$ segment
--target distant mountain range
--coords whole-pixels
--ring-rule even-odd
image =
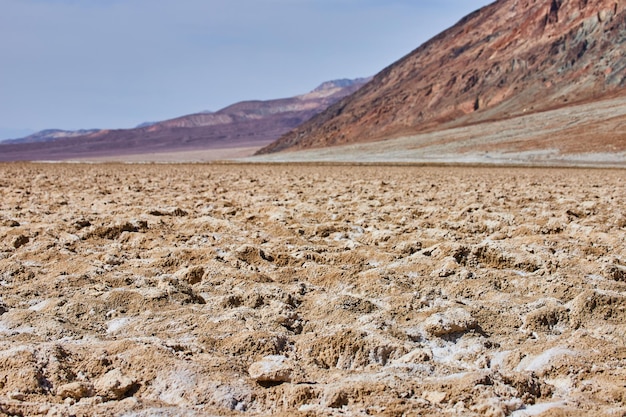
[[[286,156],[300,150],[323,150],[295,156],[290,160],[411,161],[482,162],[507,161],[551,163],[562,160],[626,164],[626,2],[611,0],[498,0],[464,18],[370,79],[329,81],[307,94],[278,100],[241,102],[216,112],[204,112],[124,130],[104,130],[85,133],[65,132],[39,133],[10,144],[0,144],[0,160],[33,159],[65,159],[224,149],[229,148],[255,150],[267,160],[289,160]]]
[[[610,0],[499,0],[471,14],[376,75],[371,82],[354,94],[338,102],[259,152],[263,154],[287,150],[298,150],[385,140],[453,128],[513,119],[551,110],[626,97],[626,2]],[[523,134],[534,131],[532,123],[506,143],[498,145],[500,150],[556,149],[564,152],[575,151],[626,152],[626,122],[619,99],[610,105],[619,107],[614,117],[606,118],[600,114],[584,113],[590,122],[573,126],[578,120],[571,119],[569,124],[553,126],[540,138],[527,139]],[[484,144],[484,150],[489,151],[489,144]],[[411,146],[421,146],[419,140]]]
[[[23,138],[0,142],[0,161],[23,160],[58,160],[173,152],[230,148],[259,148],[270,143],[334,103],[362,87],[370,79],[362,78],[353,80],[344,79],[326,82],[309,93],[289,98],[264,101],[247,101],[234,104],[216,112],[202,112],[164,121],[144,123],[133,129],[64,131],[60,130],[45,130]]]
[[[51,142],[60,139],[67,138],[90,135],[99,132],[101,129],[93,129],[72,131],[56,129],[46,129],[24,137],[15,139],[8,139],[1,142],[1,144],[9,144],[32,143]]]

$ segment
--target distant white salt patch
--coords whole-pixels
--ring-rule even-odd
[[[606,279],[602,276],[597,274],[587,274],[589,275],[585,275],[585,278],[590,280],[599,281],[605,280]]]
[[[32,352],[32,349],[26,346],[18,346],[16,347],[15,347],[3,350],[0,351],[0,359],[3,359],[12,357],[22,352]]]
[[[571,356],[576,355],[576,352],[570,349],[560,347],[556,347],[547,350],[541,354],[536,356],[528,356],[521,361],[516,368],[516,371],[538,371],[544,369],[558,357],[569,355]]]
[[[117,332],[121,329],[128,325],[132,319],[125,317],[121,318],[118,318],[111,320],[107,323],[107,333],[113,333]]]
[[[36,330],[32,327],[27,325],[16,326],[16,323],[10,319],[5,319],[0,321],[0,334],[5,335],[30,334],[34,334]]]
[[[0,321],[0,333],[8,333],[10,331],[10,327],[3,321]]]
[[[52,302],[52,300],[48,299],[46,299],[29,307],[29,310],[38,312],[43,310],[49,306]]]
[[[560,401],[556,402],[537,404],[528,406],[523,409],[518,410],[514,412],[509,416],[514,417],[529,417],[539,415],[551,409],[564,406],[566,402]]]

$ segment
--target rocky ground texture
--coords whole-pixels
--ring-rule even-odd
[[[523,416],[626,415],[626,187],[624,170],[280,165],[136,165],[0,164],[0,414],[38,416],[143,416],[208,415],[397,416],[402,415]]]

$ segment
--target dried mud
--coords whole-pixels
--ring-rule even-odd
[[[621,170],[327,166],[0,164],[0,415],[75,416],[276,415],[329,416],[398,415],[521,416],[626,415],[626,184]]]

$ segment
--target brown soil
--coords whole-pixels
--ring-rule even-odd
[[[110,416],[247,415],[355,416],[444,415],[473,416],[623,416],[626,412],[626,187],[622,170],[261,165],[150,165],[0,164],[0,415]]]

